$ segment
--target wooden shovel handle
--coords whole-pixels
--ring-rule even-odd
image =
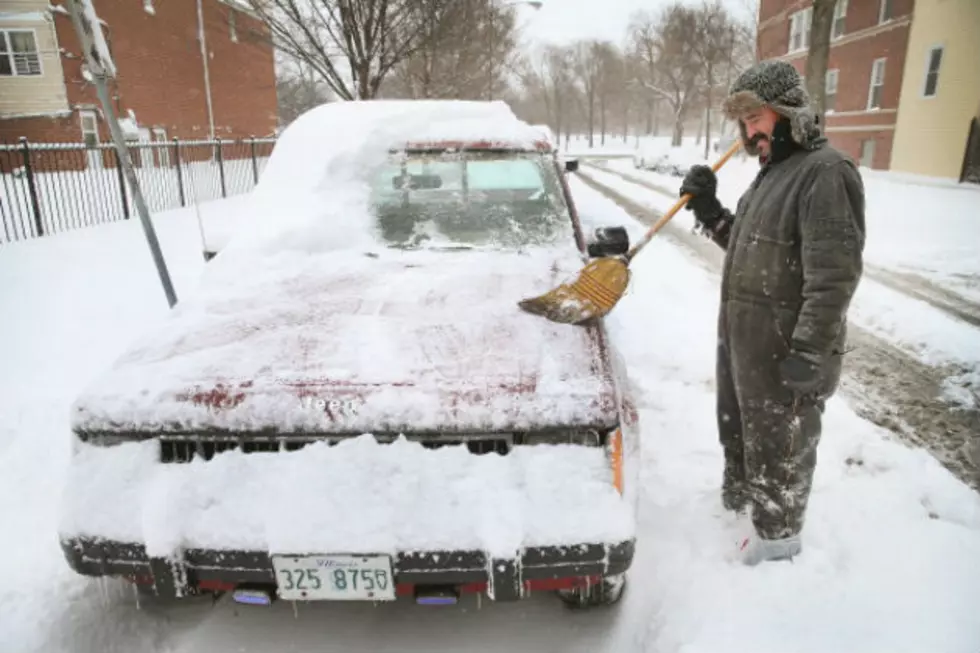
[[[678,211],[684,207],[693,196],[690,194],[684,194],[644,235],[629,251],[626,255],[627,260],[631,260],[652,238],[659,230],[671,220]],[[717,173],[724,164],[740,149],[742,144],[741,139],[736,138],[735,141],[722,157],[719,158],[712,166],[713,172]]]

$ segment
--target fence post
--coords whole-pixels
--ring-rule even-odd
[[[180,201],[182,207],[186,207],[186,201],[182,173],[182,168],[180,152],[180,147],[178,138],[175,136],[173,139],[174,157],[176,164],[177,181]]]
[[[226,199],[227,195],[225,173],[223,163],[223,156],[221,142],[221,138],[218,136],[216,147],[216,156],[219,168],[219,173],[222,197]]]
[[[115,160],[122,204],[124,220],[130,219],[130,210],[128,202],[128,194],[126,188],[126,183],[122,163],[118,153],[115,153]]]
[[[27,137],[20,137],[22,149],[24,166],[32,208],[37,235],[42,237],[44,234],[43,225],[39,200],[31,161],[29,143]]]
[[[256,146],[255,137],[252,135],[250,144],[251,152],[251,156],[253,175],[254,184],[257,185],[258,183],[258,172],[256,156]]]

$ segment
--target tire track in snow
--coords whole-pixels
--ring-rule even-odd
[[[849,324],[850,351],[845,360],[841,391],[860,416],[889,431],[906,444],[925,449],[963,482],[980,492],[980,412],[977,408],[954,410],[941,399],[944,381],[958,371],[951,366],[929,366],[887,341],[856,325]],[[669,222],[655,237],[664,237],[694,255],[695,260],[716,274],[720,274],[724,254],[718,246],[699,235]],[[584,184],[609,198],[640,223],[650,225],[663,214],[632,200],[581,171],[576,176]]]

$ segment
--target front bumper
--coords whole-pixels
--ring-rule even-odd
[[[511,601],[523,598],[532,590],[572,586],[599,578],[624,573],[631,565],[634,553],[634,540],[611,544],[583,544],[568,546],[527,547],[516,558],[493,558],[481,551],[451,551],[399,552],[392,560],[398,594],[409,594],[418,586],[450,586],[459,591],[485,591],[495,601]],[[90,576],[118,576],[155,587],[156,595],[176,598],[206,590],[228,590],[238,586],[258,586],[275,587],[276,580],[270,556],[267,552],[190,549],[175,558],[153,558],[147,555],[144,545],[89,538],[62,539],[62,548],[68,563],[76,572]]]

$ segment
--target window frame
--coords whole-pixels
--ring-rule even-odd
[[[790,15],[789,20],[789,35],[787,47],[787,54],[805,51],[808,49],[812,27],[812,7],[808,7],[797,11]],[[794,26],[801,24],[800,33],[801,46],[793,48],[794,34]]]
[[[835,112],[835,107],[828,106],[827,99],[830,94],[830,80],[833,79],[833,91],[834,103],[836,106],[836,99],[838,94],[839,78],[839,68],[828,69],[825,77],[824,100],[824,105],[825,111]]]
[[[79,124],[82,136],[81,141],[85,144],[87,149],[96,149],[101,143],[98,123],[99,119],[98,112],[94,109],[79,109]],[[87,118],[91,118],[94,123],[94,130],[86,129],[85,123]],[[90,145],[86,139],[86,134],[90,134],[94,136],[94,144]]]
[[[831,41],[837,40],[843,37],[846,33],[846,20],[848,5],[848,0],[837,0],[832,17],[831,34]],[[837,31],[838,22],[840,22],[841,27],[839,35]]]
[[[878,106],[872,106],[872,100],[874,96],[874,91],[876,87],[882,88],[881,92],[882,96],[885,83],[885,77],[887,70],[887,57],[875,58],[872,64],[866,108],[866,110],[871,111],[877,109],[881,109],[883,104],[881,98],[879,98]],[[875,72],[878,67],[879,61],[881,65],[881,82],[877,85],[875,83]]]
[[[879,0],[878,25],[890,22],[893,18],[893,0]],[[885,16],[885,9],[888,8],[888,17]]]
[[[921,97],[925,99],[931,99],[937,97],[939,89],[938,87],[941,74],[943,60],[945,53],[945,44],[934,44],[927,49],[926,54],[923,79],[921,91]],[[932,59],[932,54],[938,50],[940,54],[939,64],[935,72],[935,83],[932,94],[927,93],[929,78],[931,73],[930,66]]]
[[[875,156],[876,156],[877,144],[875,136],[871,136],[870,138],[862,139],[860,142],[860,150],[858,164],[861,167],[865,167],[869,169],[873,169]],[[870,143],[870,160],[865,166],[865,146]]]
[[[42,54],[39,44],[38,38],[37,29],[32,27],[2,27],[0,30],[0,35],[7,50],[5,54],[1,55],[7,58],[11,71],[10,75],[0,75],[0,77],[23,77],[32,78],[43,77],[45,73]],[[12,42],[9,37],[9,33],[31,33],[34,47],[33,53],[16,53],[13,48]],[[24,56],[32,54],[36,57],[38,72],[37,74],[23,74],[18,72],[14,58],[16,54]]]

